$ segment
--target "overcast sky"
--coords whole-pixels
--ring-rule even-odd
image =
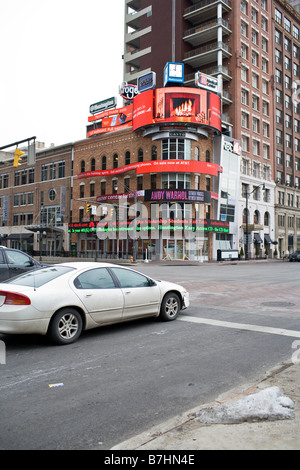
[[[122,59],[124,39],[124,0],[0,0],[0,147],[21,140],[34,136],[48,146],[52,143],[56,145],[71,142],[85,138],[90,104],[115,96],[118,97],[118,106],[122,106],[122,100],[118,95],[118,89],[123,79],[123,64]]]

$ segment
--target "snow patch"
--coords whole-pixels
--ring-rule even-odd
[[[284,395],[278,387],[270,387],[261,391],[243,398],[236,401],[204,409],[196,413],[197,420],[207,424],[233,424],[245,422],[253,422],[265,420],[273,420],[290,419],[294,417],[294,402],[288,397]]]

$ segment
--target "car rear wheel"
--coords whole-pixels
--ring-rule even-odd
[[[63,308],[56,313],[51,320],[48,331],[48,335],[51,340],[58,344],[70,344],[76,341],[79,337],[82,331],[83,326],[83,322],[80,313],[76,310],[72,308]]]
[[[175,320],[177,317],[179,313],[181,307],[180,306],[180,300],[177,294],[172,292],[166,294],[164,298],[161,306],[160,315],[160,319],[164,321],[168,321]]]

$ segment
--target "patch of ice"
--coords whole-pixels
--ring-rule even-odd
[[[288,397],[284,395],[278,387],[269,387],[259,392],[232,402],[204,409],[196,413],[197,420],[207,424],[233,424],[245,422],[252,422],[266,420],[273,420],[290,419],[294,417],[294,402]]]

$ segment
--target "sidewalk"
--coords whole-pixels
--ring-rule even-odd
[[[300,364],[282,363],[267,373],[253,384],[233,390],[219,397],[216,402],[203,405],[178,416],[141,434],[113,447],[112,450],[300,450]],[[238,418],[239,411],[229,411],[237,408],[237,404],[242,403],[242,408],[247,406],[247,402],[259,398],[256,394],[264,390],[265,396],[274,391],[274,387],[278,387],[284,396],[280,398],[280,408],[283,412],[283,416],[292,416],[285,419],[279,419],[277,411],[278,405],[267,400],[263,405],[267,410],[263,417],[259,417],[257,421],[250,421],[256,419],[256,413],[252,411],[246,422],[240,415],[240,422],[236,424],[213,424],[208,424],[200,421],[201,414],[206,413],[216,416],[220,415],[220,410],[226,408],[227,414]],[[221,422],[227,421],[223,418]]]

